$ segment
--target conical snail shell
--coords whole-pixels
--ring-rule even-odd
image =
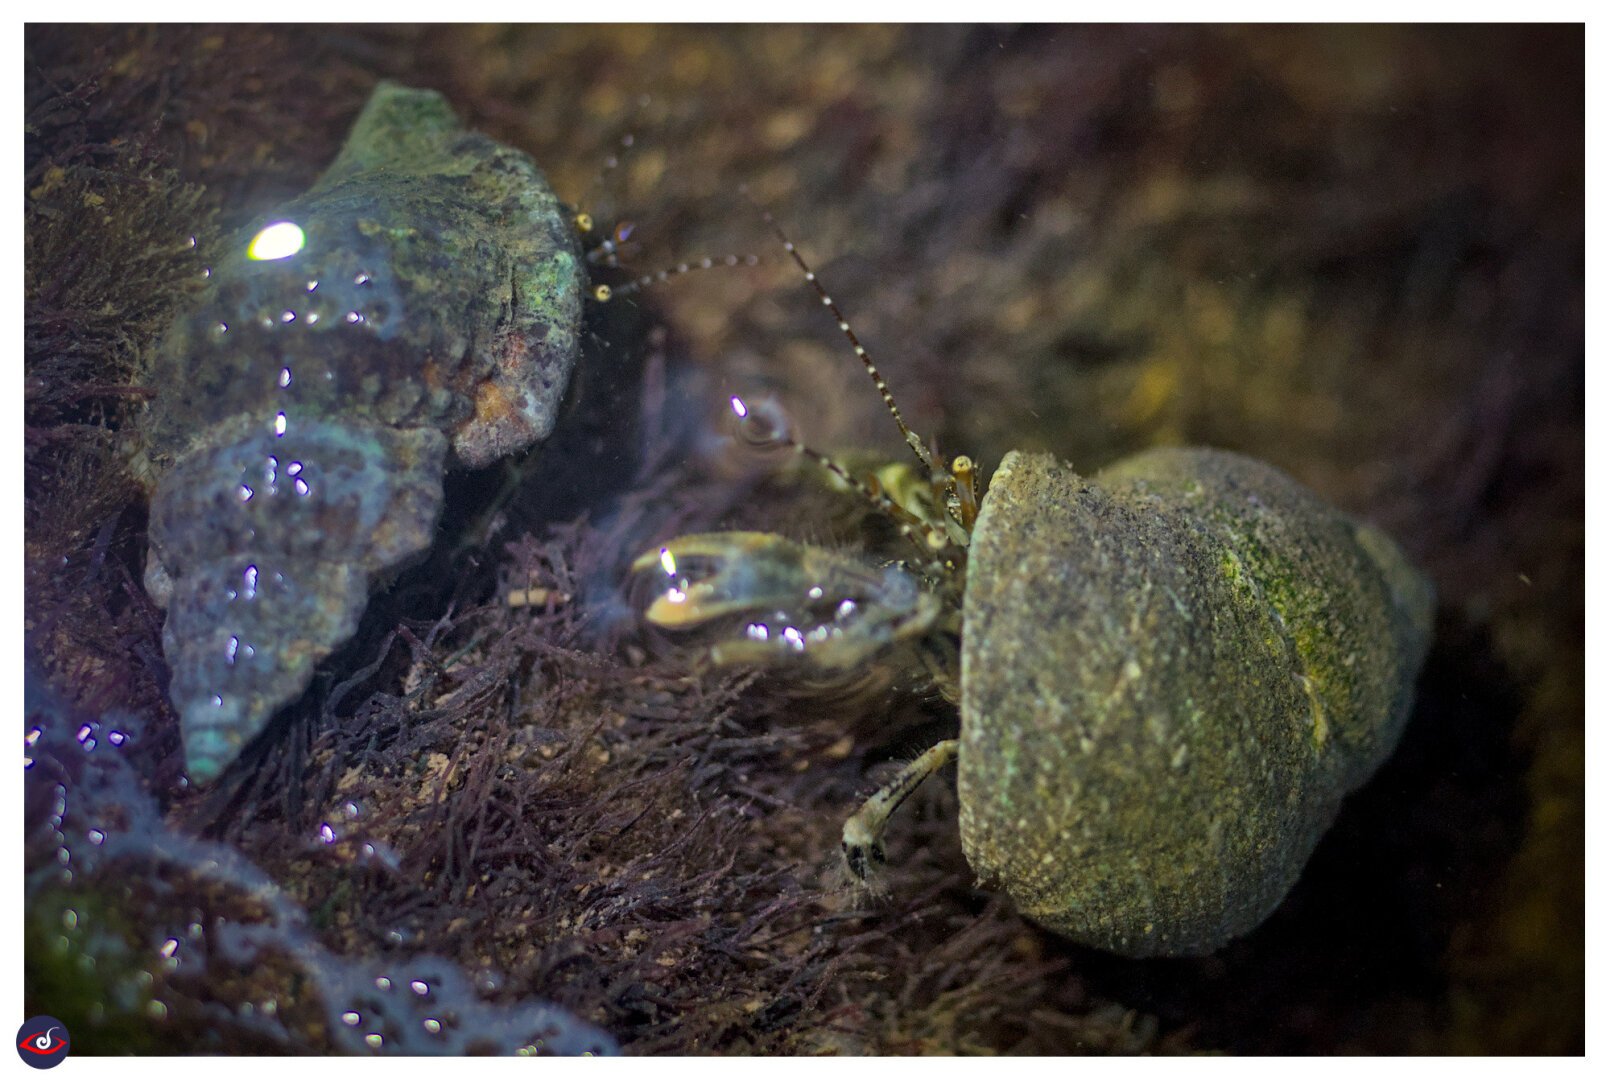
[[[204,784],[217,776],[280,707],[302,695],[317,662],[352,635],[372,587],[429,547],[442,502],[442,474],[452,464],[480,466],[547,437],[576,358],[585,276],[575,236],[545,179],[527,155],[462,128],[440,94],[382,83],[374,92],[337,159],[309,192],[253,224],[215,267],[202,302],[176,319],[153,364],[154,399],[143,450],[157,479],[152,506],[146,588],[168,611],[164,643],[192,781]]]
[[[1345,797],[1391,753],[1403,726],[1431,631],[1432,588],[1385,535],[1344,515],[1274,468],[1236,454],[1200,449],[1164,449],[1134,456],[1086,480],[1050,456],[1009,453],[990,484],[971,542],[964,605],[959,793],[962,841],[970,864],[983,881],[1006,889],[1026,915],[1082,943],[1133,956],[1208,953],[1263,921],[1290,888]]]

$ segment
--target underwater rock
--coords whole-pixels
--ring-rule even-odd
[[[140,717],[113,711],[95,717],[64,701],[30,663],[24,673],[24,843],[27,989],[63,1011],[81,1053],[341,1053],[357,1055],[606,1055],[620,1052],[616,1039],[559,1006],[532,996],[485,997],[503,976],[493,968],[466,969],[444,956],[388,950],[382,955],[338,952],[322,943],[312,915],[271,875],[228,843],[188,834],[170,825],[135,761],[135,749],[147,740]]]
[[[429,547],[441,507],[443,474],[452,465],[480,467],[548,436],[577,354],[585,275],[576,237],[546,180],[528,155],[461,127],[441,94],[380,83],[337,158],[307,193],[254,222],[213,269],[207,294],[171,326],[152,365],[153,402],[141,450],[154,478],[146,590],[168,612],[162,640],[172,674],[170,697],[180,715],[190,779],[213,781],[278,709],[302,695],[317,663],[354,633],[371,589]]]

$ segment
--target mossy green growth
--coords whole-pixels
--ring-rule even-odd
[[[72,1039],[72,1051],[79,1054],[127,1054],[172,1052],[148,1017],[152,979],[134,958],[137,938],[116,904],[95,891],[46,888],[29,896],[25,914],[24,943],[24,992],[26,1013],[51,1015],[65,1023]]]

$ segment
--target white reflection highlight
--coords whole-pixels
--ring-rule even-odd
[[[249,246],[247,254],[250,259],[258,261],[272,261],[287,258],[301,250],[305,243],[305,232],[293,222],[283,221],[269,224],[254,237]]]

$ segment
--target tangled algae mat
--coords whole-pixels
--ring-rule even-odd
[[[27,1008],[64,1018],[80,1052],[623,1050],[630,1053],[1580,1052],[1583,1036],[1583,36],[1580,28],[1201,29],[109,28],[31,28],[26,67],[26,584],[34,766],[28,772]],[[737,190],[743,184],[795,232],[885,369],[915,426],[992,467],[1007,449],[1052,450],[1089,469],[1150,444],[1210,443],[1263,457],[1394,534],[1439,584],[1438,636],[1400,752],[1347,806],[1288,901],[1262,928],[1208,960],[1129,962],[1066,945],[973,887],[955,835],[954,791],[929,783],[893,827],[888,901],[847,891],[835,863],[838,824],[859,793],[956,722],[933,690],[895,669],[831,687],[701,667],[696,646],[648,633],[619,585],[638,549],[690,528],[781,526],[800,539],[853,541],[866,530],[817,482],[735,448],[719,418],[727,393],[773,394],[815,446],[899,450],[877,398]],[[457,479],[432,558],[374,601],[360,633],[222,786],[201,794],[184,787],[155,610],[141,590],[146,504],[119,451],[147,400],[150,348],[219,238],[308,184],[333,155],[369,89],[382,76],[442,90],[473,126],[533,154],[565,199],[636,226],[628,261],[642,271],[727,251],[762,255],[760,267],[700,275],[591,312],[591,342],[555,440],[530,458]],[[510,609],[508,590],[562,592],[568,603]]]

